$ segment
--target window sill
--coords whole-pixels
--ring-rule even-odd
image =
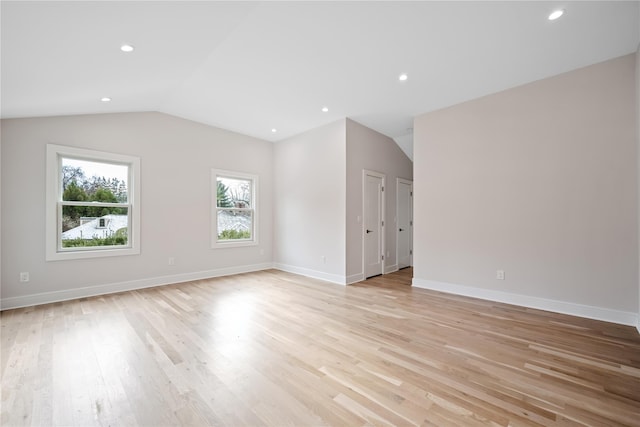
[[[251,240],[249,241],[218,241],[212,242],[212,249],[230,248],[237,247],[255,246],[259,243],[255,240]]]
[[[139,248],[115,248],[113,249],[90,250],[72,251],[64,251],[49,253],[46,254],[46,261],[56,261],[82,259],[97,258],[119,256],[139,255],[140,251]]]

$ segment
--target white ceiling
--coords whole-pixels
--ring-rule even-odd
[[[159,111],[274,142],[347,116],[394,139],[410,155],[413,116],[636,51],[640,38],[639,1],[595,1],[581,2],[563,1],[462,2],[215,2],[207,1],[113,2],[1,1],[1,112],[3,118],[134,111]],[[547,21],[549,12],[562,7],[567,13],[557,21]],[[124,43],[135,45],[135,51],[126,55],[118,48]],[[399,83],[398,74],[405,72],[409,80]],[[99,102],[104,95],[113,98],[111,103]]]

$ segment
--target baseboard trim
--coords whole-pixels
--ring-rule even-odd
[[[616,310],[567,302],[523,295],[456,284],[414,278],[411,285],[415,287],[482,299],[559,313],[631,326],[636,326],[640,333],[640,320],[637,313]]]
[[[35,294],[23,296],[6,298],[0,300],[0,310],[4,310],[39,305],[101,295],[147,288],[166,285],[238,274],[259,271],[273,268],[272,263],[262,263],[260,264],[237,266],[218,269],[156,277],[129,281],[106,284],[80,288],[49,292]]]
[[[347,280],[345,276],[342,276],[301,267],[278,263],[274,263],[273,268],[287,272],[297,274],[304,276],[322,280],[337,284],[343,285],[347,285]]]
[[[392,264],[394,265],[385,266],[384,273],[385,274],[394,273],[392,272],[398,271],[398,265],[396,264]]]
[[[360,273],[352,275],[346,277],[346,284],[348,285],[359,282],[365,280],[364,273]]]

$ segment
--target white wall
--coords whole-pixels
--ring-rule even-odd
[[[634,76],[635,54],[622,57],[420,116],[415,119],[414,180],[414,285],[421,286],[635,325],[638,312],[638,189]],[[506,271],[506,280],[495,280],[498,268]]]
[[[344,119],[275,144],[159,113],[110,114],[2,120],[1,156],[2,204],[1,210],[2,268],[2,308],[8,308],[266,268],[271,266],[343,284],[347,282],[347,247],[350,252],[350,270],[361,275],[361,230],[355,219],[361,212],[362,187],[361,174],[363,168],[385,172],[388,179],[387,211],[390,219],[395,216],[395,176],[411,179],[411,163],[392,140],[352,121]],[[45,262],[45,151],[47,142],[141,157],[141,255]],[[259,245],[254,247],[210,249],[210,171],[213,167],[259,175]],[[395,239],[389,226],[387,239],[391,266],[395,261]],[[19,283],[19,272],[30,272],[30,283]],[[168,266],[168,257],[175,258],[175,265]],[[347,231],[346,217],[354,222]]]
[[[0,123],[0,224],[2,224],[2,131],[1,120]],[[2,252],[2,228],[0,225],[0,302],[2,299]]]
[[[277,143],[274,147],[274,181],[275,185],[274,204],[274,259],[276,267],[286,270],[339,283],[345,283],[345,183],[346,177],[345,120],[338,121]]]
[[[346,263],[347,279],[349,283],[364,279],[363,266],[362,225],[357,219],[363,215],[363,192],[362,173],[363,169],[375,171],[386,175],[385,200],[386,221],[385,226],[385,272],[397,271],[396,246],[396,212],[397,208],[396,195],[396,179],[401,178],[409,180],[413,178],[412,162],[392,139],[360,124],[347,118],[346,123],[346,221]]]
[[[635,73],[636,95],[636,111],[635,115],[636,123],[637,156],[637,172],[638,204],[638,221],[639,243],[640,241],[640,46],[639,44],[636,54]],[[640,333],[640,275],[639,273],[638,292],[639,301],[638,304],[638,317],[637,328]],[[638,261],[638,266],[640,269],[640,258]],[[640,7],[639,9],[639,22],[640,20]]]
[[[112,114],[2,120],[2,127],[2,284],[2,306],[7,307],[107,292],[115,290],[169,283],[221,274],[270,267],[272,258],[272,157],[273,145],[268,142],[159,113]],[[45,147],[48,142],[141,157],[141,255],[67,261],[45,262]],[[212,250],[210,246],[210,168],[221,168],[259,175],[259,246]],[[19,283],[19,272],[30,272],[30,283]],[[168,266],[168,257],[175,257],[175,266]]]

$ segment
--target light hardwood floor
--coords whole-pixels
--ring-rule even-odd
[[[70,426],[269,425],[273,426],[358,425],[527,426],[539,425],[640,426],[640,336],[634,328],[411,288],[411,269],[344,287],[273,270],[7,311],[1,313],[1,426]]]

